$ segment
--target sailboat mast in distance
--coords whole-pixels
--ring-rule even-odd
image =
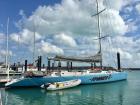
[[[9,18],[8,16],[7,25],[7,30],[6,35],[7,33],[6,42],[6,69],[8,73],[7,72],[7,77],[9,80],[9,62],[8,64],[9,53],[8,48],[9,50],[9,44],[8,39],[9,41],[9,34],[8,36],[9,32],[8,34],[9,26]]]
[[[9,17],[7,21],[7,25],[6,38],[6,70],[8,67],[8,60],[9,50],[8,52],[9,46],[8,48],[9,45],[9,41],[8,43],[9,38],[8,34],[10,33],[8,33],[9,27]]]
[[[35,44],[36,34],[36,30],[35,25],[34,23],[34,27],[33,38],[33,67],[35,64]]]
[[[102,50],[101,39],[101,35],[100,22],[99,11],[99,7],[98,0],[96,0],[97,13],[97,18],[98,22],[97,20],[98,24],[98,31],[99,43],[99,52],[101,55],[101,60],[100,65],[102,69]]]

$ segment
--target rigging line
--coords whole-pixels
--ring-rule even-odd
[[[104,39],[107,37],[111,37],[108,35],[104,36],[103,36],[99,38],[94,39],[92,40]]]
[[[106,53],[106,55],[108,59],[108,62],[111,60],[109,58],[110,58],[110,50],[108,50],[108,51],[106,50],[107,51]],[[109,49],[109,47],[108,46],[109,46],[108,40],[106,40],[106,46],[105,46],[106,48],[105,49]],[[108,66],[112,66],[108,63]],[[108,46],[107,45],[108,45]]]
[[[109,23],[107,24],[112,26],[111,27],[114,27],[111,21],[110,20],[111,20],[111,16],[112,15],[113,17],[113,15],[111,11],[110,14],[112,14],[110,15],[107,16],[107,13],[106,16],[107,18],[108,16],[109,20],[110,21],[106,21]],[[111,8],[111,4],[110,4],[109,0],[105,0],[106,5],[110,6],[108,7]],[[111,32],[112,35],[115,31],[114,28],[112,28],[112,30],[110,30]],[[117,49],[119,48],[117,43],[115,46]]]
[[[113,57],[111,53],[112,51],[112,49],[111,44],[109,39],[107,39],[110,50],[109,51],[109,55],[112,56],[111,61]],[[114,62],[114,59],[113,60]]]
[[[105,43],[104,47],[103,47],[104,49],[102,50],[107,51],[105,54],[106,57],[109,58],[109,56],[108,56],[108,51],[106,49],[108,49],[108,47],[107,44],[109,44],[106,42],[107,40],[104,40],[104,43]],[[106,65],[110,66],[109,64]],[[110,50],[109,50],[110,51]],[[110,53],[110,52],[109,53]]]
[[[93,17],[98,15],[106,10],[106,8],[93,15],[91,16]]]
[[[106,14],[106,18],[109,18],[108,22],[107,20],[108,25],[111,25],[111,27],[115,27],[113,25],[111,21],[109,20],[111,20],[111,16]],[[107,0],[105,0],[106,5],[110,6],[108,7],[111,8],[111,5],[109,1],[107,3]],[[113,34],[113,32],[114,28],[113,29],[113,30],[108,30],[111,31],[111,34]],[[113,16],[112,11],[110,14]],[[110,34],[110,33],[109,33],[109,34]]]
[[[113,44],[111,44],[112,42],[111,38],[110,41],[108,38],[109,45],[111,50],[110,51],[110,55],[112,51],[113,52],[112,48]],[[117,65],[115,59],[113,59],[115,65],[117,68]],[[112,53],[112,57],[115,58],[115,57]]]

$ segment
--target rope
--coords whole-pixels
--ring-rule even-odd
[[[111,54],[113,58],[114,58],[116,57],[112,54],[111,53],[112,51],[113,53],[112,46],[113,45],[111,39],[110,40],[108,39],[109,44],[111,51],[110,49],[110,56]],[[116,64],[115,60],[113,59],[115,65],[117,68],[117,64]]]

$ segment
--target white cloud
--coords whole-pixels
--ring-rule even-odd
[[[6,38],[4,34],[2,33],[0,33],[0,46],[3,44]]]
[[[126,25],[125,24],[125,23],[122,18],[119,14],[119,11],[109,9],[109,10],[100,16],[104,16],[101,18],[102,33],[106,35],[106,34],[113,35],[113,36],[116,35],[124,35],[127,30],[128,26]]]
[[[62,0],[61,4],[57,4],[53,6],[40,6],[34,11],[32,15],[27,18],[23,11],[21,9],[20,14],[20,15],[24,17],[19,21],[19,23],[23,22],[24,24],[24,29],[20,32],[11,34],[12,41],[13,40],[25,44],[29,44],[33,43],[33,32],[35,29],[36,33],[36,40],[38,40],[44,38],[49,38],[46,36],[50,35],[54,35],[51,43],[56,45],[56,47],[60,46],[60,48],[64,46],[70,47],[74,47],[78,46],[76,42],[73,38],[73,36],[77,37],[82,36],[89,36],[89,40],[91,36],[92,37],[97,37],[97,17],[91,17],[91,15],[96,14],[96,5],[95,0],[86,0],[88,1],[82,0]],[[104,35],[108,34],[113,35],[123,35],[126,31],[127,27],[121,16],[119,14],[119,10],[120,10],[122,6],[122,2],[120,0],[116,1],[115,2],[111,7],[106,4],[105,4],[104,0],[100,0],[99,3],[99,10],[106,8],[106,12],[105,10],[100,16],[102,33]],[[110,4],[112,4],[112,0],[109,0]],[[18,35],[20,36],[19,41],[18,39]],[[59,33],[64,33],[62,34],[57,34]],[[97,46],[96,44],[96,48],[97,50]]]
[[[29,44],[33,43],[34,37],[34,32],[29,31],[28,29],[24,29],[24,30],[18,33],[14,33],[10,35],[10,36],[13,41],[25,44]],[[41,35],[39,35],[36,31],[35,34],[35,39],[36,41],[42,39]]]
[[[131,48],[133,48],[136,44],[136,43],[133,37],[119,36],[117,36],[113,38],[112,41],[113,42],[115,46],[119,48],[119,47],[124,49],[127,50],[127,48],[129,48],[128,50],[132,51],[130,49]]]
[[[108,8],[114,9],[118,11],[122,8],[123,4],[124,6],[123,0],[104,0],[104,2]],[[124,0],[124,1],[125,1],[126,0]]]
[[[12,56],[14,56],[13,52],[11,51],[13,50],[9,50],[8,53],[7,52],[7,51],[1,48],[0,53],[0,62],[3,62],[1,61],[5,62],[5,60],[6,54],[8,57],[8,62],[10,62]]]
[[[138,4],[137,4],[135,8],[136,8],[137,12],[140,13],[140,3]]]
[[[71,47],[76,47],[77,46],[76,42],[73,38],[69,36],[64,34],[65,33],[60,33],[62,34],[55,35],[54,38],[54,43],[58,44],[62,46]]]
[[[1,50],[0,52],[0,56],[7,56],[5,55],[12,56],[13,55],[12,51],[8,51],[8,52],[7,54],[6,50]]]
[[[103,50],[106,54],[109,53],[113,54],[114,55],[115,53],[115,56],[118,51],[121,55],[121,58],[124,59],[132,59],[132,53],[134,53],[130,50],[135,46],[135,40],[134,42],[133,38],[130,37],[130,38],[123,36],[115,36],[117,37],[109,38],[109,40],[104,41],[103,44]]]
[[[128,59],[132,60],[132,56],[129,52],[125,51],[124,51],[120,48],[116,49],[114,49],[115,54],[117,52],[119,52],[121,56],[121,60],[122,59],[128,60]]]
[[[138,38],[133,37],[131,36],[132,37],[121,36],[117,36],[113,38],[112,39],[112,44],[108,46],[112,46],[112,48],[106,49],[104,49],[104,51],[107,50],[111,50],[111,54],[115,56],[116,56],[116,53],[119,52],[120,52],[121,56],[121,60],[123,67],[139,67],[138,59],[140,59],[140,56],[138,56],[138,52],[140,49],[139,50],[140,39]],[[107,53],[110,54],[107,52],[104,53],[107,54]],[[113,57],[113,59],[117,59],[115,58]]]
[[[132,22],[128,24],[128,27],[127,32],[136,32],[138,30],[138,26],[133,22]]]
[[[41,6],[28,18],[24,22],[26,28],[32,31],[33,31],[33,27],[37,27],[36,29],[39,34],[44,35],[51,34],[64,33],[70,35],[84,35],[82,36],[89,35],[96,35],[97,33],[97,22],[96,17],[91,17],[91,15],[96,13],[96,5],[95,0],[62,0],[62,2],[61,4],[57,4],[54,6]],[[126,31],[127,26],[125,24],[123,20],[119,14],[119,11],[122,6],[122,0],[118,0],[114,1],[115,0],[109,0],[110,4],[114,4],[111,6],[105,5],[104,0],[100,0],[99,5],[99,9],[101,10],[105,8],[106,8],[106,12],[105,10],[101,15],[101,20],[102,20],[101,24],[102,28],[102,33],[106,33],[106,31],[107,29],[109,33],[112,29],[113,31],[112,35],[124,34]],[[111,24],[108,23],[110,22]]]
[[[47,42],[43,41],[41,41],[41,42],[37,44],[37,52],[42,55],[42,54],[44,55],[51,54],[49,55],[54,54],[63,54],[63,52],[64,54],[63,49],[60,48]]]

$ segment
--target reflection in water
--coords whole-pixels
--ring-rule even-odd
[[[123,104],[124,96],[124,92],[127,85],[127,81],[123,81],[119,82],[107,84],[103,84],[87,85],[82,85],[72,88],[64,90],[52,91],[46,91],[42,89],[38,88],[15,89],[4,90],[2,91],[3,95],[3,99],[6,100],[5,95],[8,98],[7,105],[67,105],[65,104],[70,105],[121,105]],[[6,102],[5,100],[4,102]]]

